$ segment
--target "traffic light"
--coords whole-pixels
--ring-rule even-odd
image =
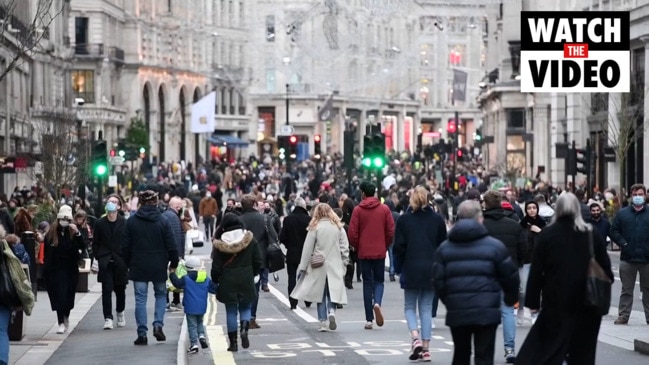
[[[478,142],[482,141],[482,128],[477,128],[475,133],[474,135],[474,139],[477,143]]]
[[[464,161],[464,153],[463,149],[459,148],[461,149],[457,149],[457,160],[460,161]]]
[[[589,158],[587,149],[575,149],[575,162],[576,166],[575,170],[579,173],[586,174],[588,174],[589,170]]]
[[[385,159],[385,135],[382,133],[377,133],[373,135],[366,135],[364,138],[364,149],[363,154],[362,165],[367,168],[373,168],[380,169],[384,167],[386,162]]]
[[[100,178],[105,176],[108,172],[108,165],[107,146],[106,141],[100,140],[95,143],[93,147],[91,158],[91,173],[96,177]]]
[[[109,156],[112,157],[116,157],[117,155],[117,150],[115,149],[111,149],[109,152]]]
[[[141,158],[145,158],[146,152],[146,148],[144,147],[140,147],[139,150],[139,157]]]
[[[456,122],[453,118],[452,120],[449,120],[447,126],[447,132],[450,138],[451,137],[457,132],[457,127]]]
[[[297,148],[298,140],[297,136],[293,135],[292,135],[290,136],[289,137],[289,158],[293,159],[297,159]]]
[[[315,134],[314,137],[314,157],[319,159],[321,156],[321,137],[319,134]]]

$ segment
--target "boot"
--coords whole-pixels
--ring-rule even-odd
[[[227,347],[227,351],[233,352],[237,352],[238,351],[237,336],[237,332],[235,331],[233,332],[228,332],[228,336],[230,343],[228,349]]]
[[[250,322],[245,320],[241,320],[243,321],[240,321],[240,334],[242,347],[245,349],[249,348],[250,344],[249,342],[248,333]]]
[[[249,328],[254,329],[259,329],[260,327],[257,323],[255,319],[251,319],[249,324]]]

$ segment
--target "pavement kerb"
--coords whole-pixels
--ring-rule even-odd
[[[178,341],[177,346],[177,365],[186,365],[188,361],[187,347],[188,337],[187,320],[185,315],[182,323],[181,330]]]

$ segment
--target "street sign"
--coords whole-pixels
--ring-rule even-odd
[[[112,165],[121,165],[123,164],[125,160],[124,157],[120,156],[114,156],[109,158],[109,163]]]
[[[280,129],[279,135],[285,136],[289,135],[293,135],[295,133],[295,129],[293,126],[289,125],[282,125]]]
[[[110,175],[108,178],[108,187],[117,187],[117,183],[118,183],[116,175]]]

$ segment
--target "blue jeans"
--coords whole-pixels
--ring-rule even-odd
[[[11,317],[11,310],[3,305],[0,305],[0,362],[9,363],[9,340],[8,329]]]
[[[225,303],[226,311],[226,323],[228,332],[236,332],[239,326],[238,319],[245,321],[251,321],[251,303]]]
[[[385,259],[363,259],[360,260],[363,284],[363,295],[366,321],[371,322],[374,320],[373,305],[377,304],[381,305],[384,289]]]
[[[268,285],[269,277],[269,272],[268,268],[263,268],[261,269],[260,270],[260,281],[262,286],[264,285]]]
[[[503,332],[504,348],[507,349],[515,349],[516,320],[515,314],[515,310],[513,306],[506,306],[503,301],[501,305],[501,315]]]
[[[436,318],[438,309],[439,299],[439,298],[435,291],[434,294],[432,306],[432,318]]]
[[[526,290],[526,287],[529,275],[531,264],[524,264],[523,267],[519,268],[520,286],[519,295],[519,307],[518,312],[519,316],[523,316],[524,312],[524,302]]]
[[[256,319],[257,310],[258,306],[259,296],[261,284],[261,280],[259,280],[259,281],[256,285],[255,283],[256,294],[256,298],[252,301],[251,306],[251,317],[252,319]]]
[[[421,332],[420,334],[421,340],[430,340],[432,333],[432,318],[429,314],[433,309],[434,290],[410,289],[404,289],[404,308],[405,316],[409,330],[410,331],[418,330],[417,313],[417,305],[419,308],[419,316],[421,323]]]
[[[138,336],[146,336],[148,331],[147,324],[147,302],[149,282],[140,282],[134,281],[133,283],[135,298],[135,316]],[[155,305],[153,327],[164,327],[164,317],[166,309],[167,290],[165,281],[153,282],[154,295],[155,299]]]
[[[388,248],[388,255],[390,263],[389,268],[389,274],[391,275],[395,275],[394,261],[393,248],[394,244],[391,244]]]
[[[329,311],[334,312],[336,308],[335,304],[331,300],[327,281],[324,288],[322,301],[319,303],[317,303],[317,312],[319,321],[323,321],[327,320]]]
[[[205,329],[203,321],[204,315],[200,315],[186,314],[187,323],[188,327],[188,332],[190,340],[190,345],[198,345],[198,337],[205,337]]]

